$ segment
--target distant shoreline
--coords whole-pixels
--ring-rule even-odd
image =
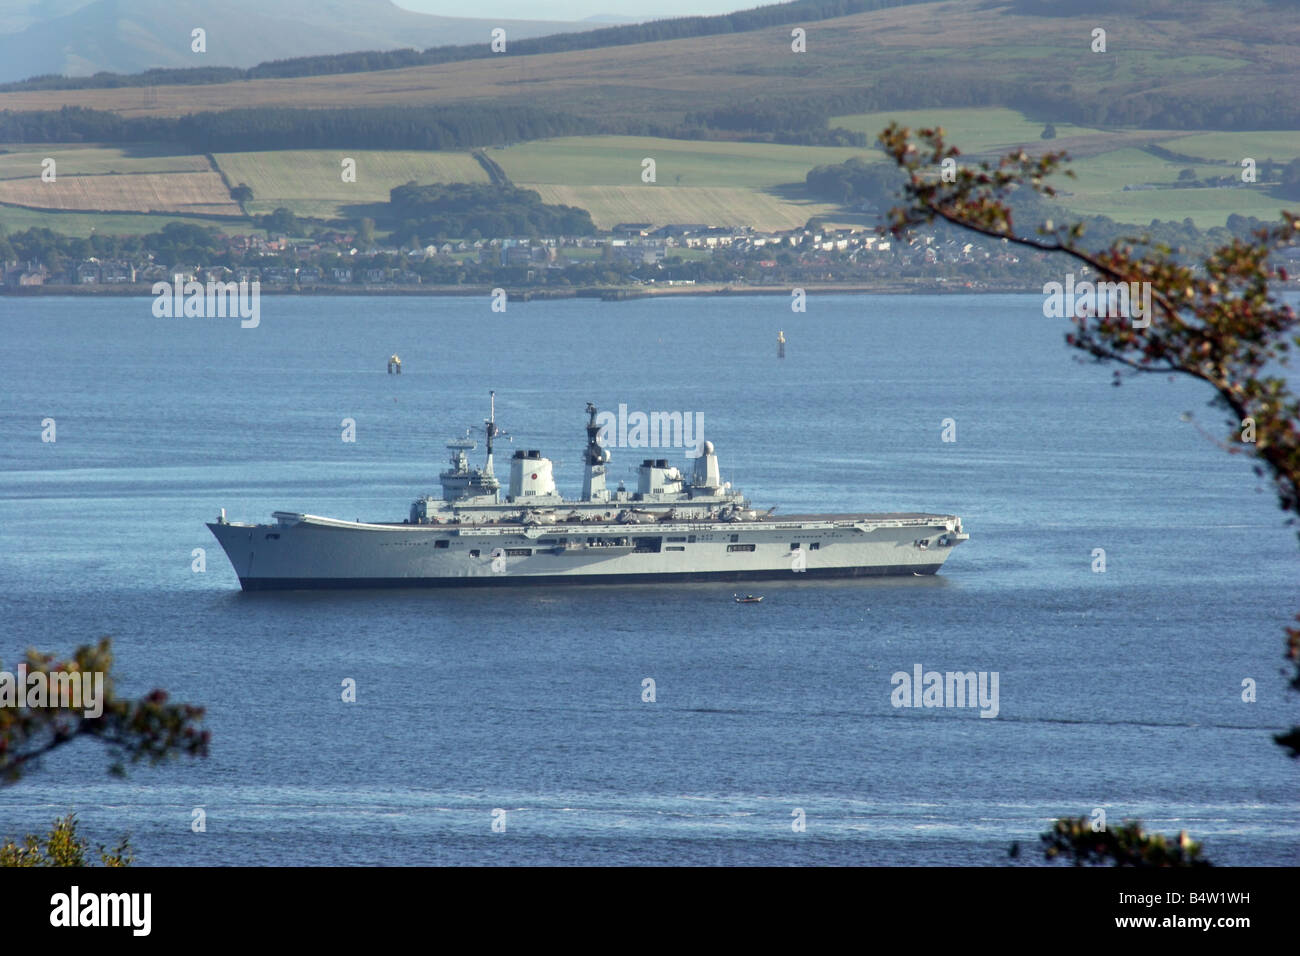
[[[793,289],[800,288],[809,293],[884,294],[989,294],[1042,293],[1041,284],[967,286],[963,283],[909,282],[894,281],[871,283],[816,283],[750,286],[723,283],[651,287],[615,287],[568,289],[505,289],[510,300],[520,301],[583,298],[607,301],[620,301],[669,296],[736,296],[771,295],[790,296]],[[374,297],[391,296],[491,296],[494,287],[461,285],[381,287],[322,286],[303,289],[263,286],[260,291],[262,295]],[[16,297],[67,296],[106,297],[152,297],[152,284],[135,283],[118,285],[52,285],[0,288],[0,294]]]

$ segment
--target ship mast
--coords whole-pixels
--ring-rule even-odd
[[[485,422],[486,444],[486,452],[485,475],[493,475],[493,440],[498,432],[495,422],[495,393],[493,389],[490,393],[490,417]]]
[[[582,500],[591,501],[595,500],[606,501],[610,499],[605,484],[606,465],[610,458],[610,453],[599,442],[601,427],[597,422],[597,407],[592,403],[588,403],[586,409],[589,415],[589,421],[586,427],[588,443],[584,453],[584,463],[585,467]]]

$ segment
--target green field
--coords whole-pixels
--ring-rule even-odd
[[[155,215],[42,211],[0,204],[0,225],[8,232],[22,231],[31,228],[47,228],[66,235],[88,237],[93,233],[116,235],[133,235],[159,232],[168,222],[180,222],[214,228],[231,235],[260,233],[249,220],[229,217],[198,218],[179,215],[159,214]]]
[[[212,167],[205,156],[175,152],[172,148],[150,144],[142,144],[123,147],[102,147],[79,144],[0,144],[0,180],[39,177],[42,172],[42,161],[48,157],[56,159],[56,175],[99,175],[117,173],[154,173],[206,171]]]
[[[291,209],[296,215],[329,218],[345,216],[349,205],[387,202],[391,188],[413,181],[423,184],[455,182],[487,183],[487,174],[469,152],[353,150],[288,150],[272,152],[217,153],[214,158],[232,186],[244,183],[253,189],[254,199],[244,205],[249,214],[269,213],[279,206]],[[356,182],[349,183],[342,180],[342,161],[345,157],[356,160]]]
[[[1122,149],[1073,161],[1070,166],[1076,173],[1076,179],[1061,178],[1054,183],[1062,193],[1060,201],[1067,209],[1082,214],[1107,216],[1117,221],[1146,225],[1153,219],[1181,221],[1189,216],[1200,229],[1224,225],[1228,216],[1233,213],[1265,219],[1275,218],[1288,203],[1268,196],[1267,187],[1167,189],[1124,191],[1126,185],[1176,183],[1181,170],[1191,168],[1201,178],[1235,175],[1240,171],[1225,165],[1192,164],[1163,160],[1137,149]],[[1168,142],[1167,148],[1182,152],[1186,150],[1187,138]]]
[[[731,142],[710,142],[639,137],[600,136],[596,137],[570,137],[530,142],[488,153],[517,185],[544,183],[579,187],[598,186],[640,187],[643,158],[655,159],[657,186],[770,188],[788,184],[802,185],[806,174],[813,166],[842,162],[850,157],[866,155],[862,149]]]
[[[827,221],[852,221],[851,217],[841,215],[833,204],[778,198],[758,189],[717,187],[605,186],[571,186],[529,183],[522,186],[537,191],[545,203],[577,206],[588,211],[598,228],[608,229],[621,222],[647,222],[657,225],[672,223],[703,223],[711,225],[736,226],[748,225],[767,230],[780,230],[799,227],[815,216]]]
[[[171,195],[180,199],[229,204],[229,198],[212,172],[212,165],[204,155],[178,153],[170,146],[145,143],[118,147],[79,143],[54,143],[46,144],[0,144],[0,178],[7,203],[0,203],[0,222],[11,232],[39,226],[71,235],[88,236],[92,231],[136,233],[156,231],[171,220],[221,226],[228,231],[240,231],[241,220],[230,216],[217,219],[188,217],[181,211],[153,215],[93,212],[96,208],[149,209],[150,205],[137,205],[142,193],[154,199]],[[43,159],[55,159],[56,183],[42,183]],[[70,193],[73,197],[88,193],[95,198],[92,202],[65,201]],[[44,206],[45,190],[49,190],[50,210],[29,207]],[[209,180],[217,190],[198,188]],[[59,206],[73,206],[73,211],[60,210]]]
[[[1153,219],[1181,221],[1189,216],[1200,228],[1224,225],[1230,213],[1273,219],[1289,204],[1269,196],[1264,187],[1124,191],[1127,185],[1174,184],[1183,169],[1192,168],[1198,179],[1240,173],[1240,169],[1214,162],[1196,163],[1162,159],[1136,146],[1150,142],[1182,155],[1237,163],[1242,157],[1287,159],[1300,154],[1300,132],[1278,131],[1185,134],[1156,130],[1101,130],[1056,123],[1057,138],[1044,142],[1039,137],[1043,126],[1012,110],[977,109],[973,110],[922,110],[835,117],[831,123],[875,135],[893,119],[913,129],[937,125],[944,128],[947,142],[968,154],[999,153],[1021,145],[1039,149],[1063,149],[1073,156],[1068,165],[1076,178],[1057,177],[1052,183],[1061,191],[1060,205],[1080,215],[1104,215],[1121,222],[1146,225]]]
[[[1265,159],[1287,162],[1300,157],[1300,131],[1249,131],[1245,132],[1215,132],[1194,134],[1163,145],[1172,150],[1181,154],[1205,159],[1226,161],[1238,166],[1243,158],[1254,158],[1257,163]]]
[[[544,201],[586,208],[601,229],[629,220],[657,224],[691,222],[784,230],[816,217],[832,225],[868,226],[865,217],[812,199],[802,189],[809,169],[862,155],[883,162],[877,150],[599,135],[536,141],[486,152],[518,186],[537,190]],[[1032,148],[1068,148],[1077,178],[1057,181],[1063,207],[1080,215],[1101,215],[1142,226],[1154,219],[1192,219],[1202,228],[1219,225],[1233,212],[1272,219],[1288,204],[1267,196],[1267,188],[1123,190],[1126,185],[1175,184],[1182,169],[1191,167],[1200,179],[1234,172],[1241,156],[1286,161],[1300,153],[1300,131],[1182,133],[1153,130],[1101,130],[1058,124],[1056,140],[1040,140],[1041,125],[1010,109],[904,111],[835,117],[831,122],[876,135],[892,118],[913,128],[939,124],[965,153],[989,155],[1023,144]],[[469,152],[350,150],[293,150],[219,154],[214,159],[231,184],[249,184],[256,197],[244,207],[255,216],[285,205],[300,216],[328,219],[373,215],[393,187],[408,182],[488,182],[486,173]],[[183,187],[211,166],[206,156],[181,154],[153,145],[112,147],[90,144],[0,145],[0,182],[13,192],[18,180],[38,180],[42,158],[54,156],[60,177],[79,178],[91,200],[100,195],[105,208],[121,209],[128,187],[162,175],[181,201]],[[152,232],[168,221],[197,222],[238,234],[256,231],[250,220],[188,218],[182,205],[170,215],[47,211],[0,204],[0,222],[13,231],[37,225],[84,237],[92,232]],[[1140,147],[1151,143],[1207,162],[1167,161]],[[357,160],[357,183],[342,182],[340,161],[345,155]],[[641,182],[642,159],[656,160],[656,183]],[[36,205],[21,197],[8,202]]]
[[[1098,155],[1074,160],[1068,165],[1077,175],[1073,181],[1063,179],[1055,185],[1062,190],[1081,196],[1122,193],[1124,185],[1150,183],[1172,183],[1177,181],[1181,169],[1190,168],[1196,172],[1197,178],[1219,177],[1233,172],[1226,166],[1193,164],[1164,160],[1138,149],[1120,149]],[[1182,140],[1170,144],[1168,148],[1177,149]]]
[[[755,143],[707,142],[639,137],[565,137],[528,143],[488,153],[517,185],[538,191],[544,202],[578,206],[587,210],[600,229],[631,221],[657,224],[699,222],[715,225],[748,225],[763,229],[786,229],[800,226],[814,216],[852,223],[854,218],[838,214],[835,206],[810,199],[804,192],[804,178],[812,167],[864,155],[864,150]],[[656,182],[642,183],[642,161],[647,157],[655,160]]]
[[[1271,198],[1258,187],[1226,188],[1157,190],[1125,193],[1067,197],[1061,201],[1072,212],[1088,215],[1105,215],[1117,221],[1145,226],[1153,219],[1181,221],[1189,217],[1201,229],[1225,225],[1228,216],[1234,213],[1269,220],[1275,219],[1282,209],[1298,205]]]
[[[893,120],[915,131],[927,127],[942,127],[949,145],[955,145],[964,153],[977,153],[1002,150],[1025,144],[1044,144],[1040,137],[1045,124],[1028,119],[1019,112],[1007,109],[949,109],[917,110],[848,115],[832,117],[829,125],[865,133],[873,146],[880,132]],[[1057,139],[1081,136],[1105,135],[1104,131],[1065,123],[1056,123]]]

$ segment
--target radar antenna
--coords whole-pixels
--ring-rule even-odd
[[[484,430],[486,438],[486,455],[485,474],[493,475],[493,440],[499,436],[512,440],[511,436],[501,431],[495,423],[495,393],[493,389],[490,393],[490,413],[489,418],[484,420]]]
[[[607,463],[610,457],[608,452],[600,443],[599,437],[601,428],[597,423],[598,408],[592,403],[588,402],[586,406],[586,410],[589,416],[589,421],[586,427],[588,442],[584,457],[584,464],[589,465],[599,465]]]

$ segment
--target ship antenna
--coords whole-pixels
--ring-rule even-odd
[[[485,472],[489,475],[493,474],[493,440],[497,432],[495,421],[495,393],[493,389],[490,393],[490,417],[485,422],[487,454]]]

